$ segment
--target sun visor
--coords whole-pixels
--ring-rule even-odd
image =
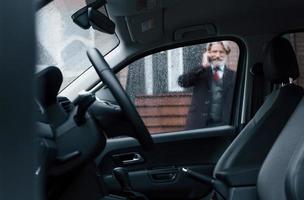
[[[163,16],[164,10],[172,6],[175,6],[183,0],[130,0],[126,1],[118,0],[108,0],[106,6],[110,16],[113,17],[123,17],[126,23],[132,41],[135,42],[144,44],[154,42],[160,40],[163,36],[164,19]]]
[[[157,0],[130,0],[126,1],[118,0],[111,0],[109,1],[108,2],[107,7],[112,16],[129,16],[141,13],[150,12],[154,10],[159,8],[160,5],[158,4]]]
[[[158,11],[157,11],[134,16],[126,17],[125,18],[126,22],[130,35],[131,39],[133,42],[144,43],[148,43],[156,41],[161,39],[163,35],[163,15],[162,10]]]

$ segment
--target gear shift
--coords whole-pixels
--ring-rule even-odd
[[[74,117],[75,123],[79,126],[80,126],[86,122],[86,116],[85,118],[88,109],[92,103],[96,100],[95,95],[89,92],[82,91],[79,95],[77,104],[78,106],[76,115]]]
[[[133,200],[148,200],[146,196],[138,192],[135,192],[132,187],[130,181],[129,175],[126,169],[122,167],[118,167],[113,169],[113,174],[116,179],[119,183],[122,189],[122,191],[126,196],[128,199]]]
[[[113,173],[116,179],[119,183],[121,187],[123,192],[131,191],[133,190],[131,185],[128,173],[125,168],[121,167],[118,167],[113,169]]]

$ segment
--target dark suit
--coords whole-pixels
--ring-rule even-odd
[[[209,126],[213,126],[224,125],[229,124],[234,88],[235,76],[235,72],[226,67],[224,67],[223,75],[222,79],[223,83],[223,88],[221,103],[222,101],[221,117],[221,121],[216,123],[212,123],[212,119],[210,119],[210,106],[212,103],[212,87],[213,75],[211,67],[209,68],[198,67],[192,70],[191,72],[181,75],[178,80],[178,84],[182,87],[193,87],[193,92],[191,105],[188,113],[186,125],[186,129],[194,129],[201,128]]]

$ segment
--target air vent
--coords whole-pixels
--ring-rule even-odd
[[[72,111],[74,107],[71,101],[66,97],[59,96],[58,98],[57,96],[57,100],[58,102],[65,111],[67,114],[71,113],[71,111]]]

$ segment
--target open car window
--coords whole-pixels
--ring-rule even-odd
[[[95,47],[99,49],[103,55],[105,55],[118,45],[119,41],[115,34],[111,35],[97,31],[91,28],[88,30],[84,30],[72,22],[71,15],[80,8],[86,5],[86,0],[54,0],[41,9],[36,13],[37,25],[37,35],[38,39],[37,44],[37,65],[54,65],[60,68],[63,74],[64,81],[61,87],[61,91],[65,87],[91,66],[86,54],[87,49],[91,47]],[[106,8],[102,7],[98,10],[105,14],[106,14]]]
[[[131,64],[119,72],[118,77],[131,99],[134,103],[150,132],[151,133],[159,133],[177,131],[198,129],[225,125],[229,125],[230,123],[236,77],[239,55],[239,47],[234,41],[216,41],[218,42],[207,43],[177,48],[159,52],[140,59]]]

